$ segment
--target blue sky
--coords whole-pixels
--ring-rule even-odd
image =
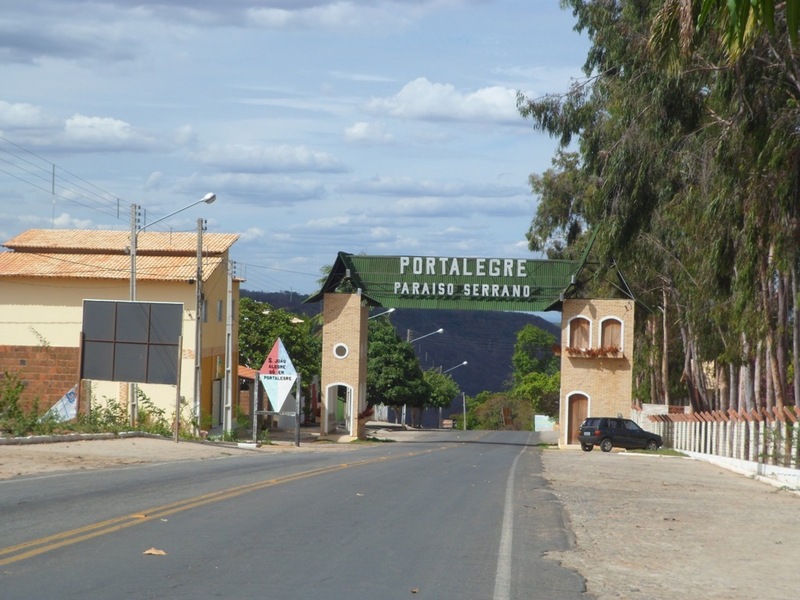
[[[579,78],[589,42],[572,30],[575,19],[554,0],[349,0],[30,0],[4,4],[0,22],[0,235],[2,242],[30,228],[130,229],[130,204],[141,204],[151,222],[214,192],[218,201],[183,211],[153,227],[159,230],[195,231],[197,218],[207,218],[208,231],[241,235],[231,254],[247,290],[315,292],[322,266],[332,264],[338,251],[376,255],[531,257],[524,236],[537,206],[527,178],[548,168],[556,143],[517,115],[515,97],[518,90],[535,97],[565,91],[571,80]]]

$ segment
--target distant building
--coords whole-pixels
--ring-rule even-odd
[[[125,231],[33,229],[2,244],[11,251],[0,253],[0,371],[15,372],[24,383],[23,405],[30,407],[37,398],[41,409],[47,409],[78,382],[80,338],[84,299],[129,301],[131,276],[130,233]],[[202,277],[201,426],[206,427],[220,423],[223,411],[228,293],[230,287],[233,329],[230,383],[234,399],[237,395],[239,279],[229,278],[229,249],[239,237],[234,234],[205,233],[202,238]],[[191,408],[195,389],[195,354],[197,306],[197,233],[140,232],[137,238],[136,297],[138,301],[183,303],[182,351],[180,393]],[[128,384],[94,381],[84,386],[81,400],[112,398],[128,406]],[[174,411],[176,392],[174,386],[141,384],[141,391],[170,416]]]

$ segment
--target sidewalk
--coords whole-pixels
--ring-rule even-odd
[[[545,476],[565,510],[576,538],[576,548],[549,557],[578,570],[587,580],[588,591],[599,600],[673,600],[680,597],[696,600],[783,600],[796,596],[797,580],[797,550],[800,546],[800,495],[736,473],[706,462],[685,458],[625,452],[599,453],[546,449],[541,452]]]

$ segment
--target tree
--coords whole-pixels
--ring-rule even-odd
[[[560,372],[550,374],[539,372],[531,372],[524,376],[513,388],[512,395],[530,403],[533,414],[544,415],[558,419],[559,415],[560,381]]]
[[[672,44],[677,43],[684,53],[689,52],[696,37],[721,32],[724,41],[724,45],[732,59],[738,58],[764,33],[788,35],[792,45],[796,45],[800,26],[800,4],[795,0],[782,1],[770,0],[667,0],[662,7],[654,24],[654,30],[657,36],[665,38],[668,31],[672,38]]]
[[[531,372],[538,372],[550,374],[557,372],[559,367],[559,362],[552,349],[556,341],[555,336],[531,324],[526,324],[517,334],[517,338],[512,356],[513,376],[515,384]]]
[[[453,400],[461,391],[458,385],[449,374],[444,374],[435,369],[425,370],[423,375],[426,382],[430,388],[430,394],[426,406],[437,409],[448,408],[451,404]]]
[[[239,344],[240,362],[252,368],[259,369],[274,345],[277,339],[280,338],[296,369],[301,375],[301,382],[309,383],[314,376],[320,374],[321,366],[321,340],[315,333],[316,323],[315,319],[302,319],[282,309],[275,309],[266,303],[256,301],[245,297],[240,300],[239,335]]]
[[[367,406],[382,404],[398,409],[404,405],[422,408],[430,396],[431,390],[424,377],[412,345],[402,340],[387,318],[369,320],[368,362],[367,371]]]
[[[468,401],[468,428],[474,429],[503,430],[501,429],[527,430],[531,429],[533,421],[533,411],[531,403],[523,399],[514,396],[506,392],[492,392],[484,391]],[[511,422],[504,422],[503,414],[504,410],[508,411],[511,416]]]
[[[565,226],[577,223],[598,234],[594,247],[601,263],[621,269],[642,304],[662,310],[663,319],[637,319],[637,348],[647,347],[643,335],[655,342],[647,361],[636,360],[634,376],[644,390],[671,390],[679,378],[694,409],[744,407],[742,398],[753,398],[756,405],[781,408],[791,396],[788,389],[800,352],[797,304],[790,290],[797,289],[798,264],[800,140],[793,134],[800,119],[800,60],[795,47],[799,2],[774,3],[770,0],[642,0],[635,2],[563,0],[577,18],[576,29],[588,33],[592,44],[584,67],[587,79],[574,83],[566,93],[538,99],[517,98],[521,114],[533,120],[534,126],[558,138],[563,149],[577,146],[577,158],[561,154],[546,177],[531,177],[534,190],[542,197],[544,217],[534,217],[530,230],[537,243],[556,236],[579,245],[581,236],[564,236]],[[726,386],[708,382],[704,365],[714,362]],[[731,52],[730,32],[747,33],[736,52]],[[679,340],[680,361],[659,354],[675,350],[674,340]],[[794,401],[800,396],[800,377],[794,377]],[[740,378],[749,387],[737,396]],[[787,358],[793,353],[795,364],[790,369]]]
[[[529,403],[533,414],[543,414],[557,418],[560,387],[559,361],[551,349],[557,340],[553,335],[535,326],[528,324],[519,331],[512,358],[513,374],[513,384],[510,394],[513,398]]]

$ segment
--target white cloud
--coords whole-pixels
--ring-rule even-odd
[[[90,148],[94,151],[113,150],[140,150],[155,147],[155,140],[135,130],[130,124],[120,120],[108,117],[92,117],[80,114],[76,114],[65,121],[64,130],[64,139],[67,144],[82,147]]]
[[[55,228],[78,229],[89,229],[95,227],[92,221],[87,219],[78,219],[71,216],[66,213],[61,213],[54,219],[53,223]]]
[[[432,197],[463,197],[467,196],[489,198],[510,197],[528,193],[527,189],[522,186],[508,186],[492,184],[462,182],[435,181],[427,179],[396,177],[375,177],[370,179],[354,180],[338,186],[337,190],[343,192],[373,195],[404,197],[410,196],[427,198]]]
[[[46,117],[43,113],[40,107],[25,103],[11,103],[0,100],[0,128],[7,129],[30,128],[36,128],[46,126],[54,126],[55,120]]]
[[[451,84],[434,83],[423,77],[407,83],[395,96],[384,98],[373,98],[366,105],[367,109],[373,112],[399,118],[429,120],[455,120],[501,122],[512,122],[518,124],[521,120],[516,107],[516,90],[498,86],[482,88],[470,93],[461,93]]]
[[[261,206],[286,206],[286,203],[318,199],[324,197],[326,193],[325,186],[317,181],[248,173],[215,173],[210,175],[198,174],[185,180],[182,185],[183,190],[211,189],[216,190],[225,190],[226,194],[235,196],[245,203]]]
[[[339,32],[359,30],[376,31],[387,31],[407,26],[412,20],[405,14],[412,8],[389,2],[362,2],[335,0],[337,1],[313,2],[313,6],[298,8],[297,4],[275,3],[280,6],[249,9],[246,14],[250,24],[259,27],[273,29],[326,29]],[[291,5],[292,9],[284,8]]]
[[[251,227],[239,232],[240,241],[245,242],[252,242],[261,240],[265,238],[265,233],[263,229],[256,227]]]
[[[324,152],[312,150],[305,146],[292,146],[288,145],[266,146],[230,144],[226,145],[210,145],[198,152],[197,157],[199,161],[219,170],[226,170],[243,173],[307,172],[323,172],[328,173],[343,172],[346,168],[333,156]]]
[[[97,224],[94,220],[77,218],[67,213],[62,212],[55,216],[43,216],[43,213],[11,216],[12,215],[0,215],[0,217],[7,218],[10,222],[12,218],[28,228],[49,228],[53,227],[57,228],[74,229],[90,229],[103,228],[103,226]],[[13,235],[18,235],[18,231]]]
[[[165,177],[163,172],[159,171],[155,171],[149,175],[145,183],[144,189],[147,191],[153,191],[161,189],[165,181]]]
[[[344,135],[345,142],[372,145],[379,145],[391,143],[394,139],[392,135],[386,131],[382,125],[378,124],[373,124],[361,121],[354,124],[346,129]]]

